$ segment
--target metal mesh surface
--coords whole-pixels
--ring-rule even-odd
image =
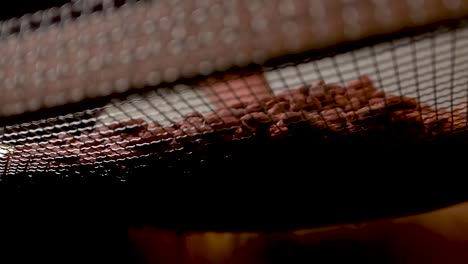
[[[71,4],[15,19],[2,22],[3,39],[0,43],[3,94],[0,100],[0,116],[8,116],[114,94],[163,82],[172,82],[180,78],[226,70],[233,66],[245,66],[251,63],[262,63],[271,58],[324,48],[335,44],[393,32],[410,27],[415,27],[450,19],[461,18],[468,14],[468,5],[463,1],[434,0],[420,1],[325,1],[321,0],[259,1],[223,1],[219,0],[201,1],[75,1]]]
[[[347,51],[304,55],[289,62],[263,64],[270,54],[291,54],[309,47],[313,49],[339,41],[336,36],[321,42],[312,42],[307,38],[314,30],[302,32],[301,27],[320,17],[313,12],[301,17],[298,6],[307,5],[309,11],[321,4],[331,5],[323,10],[347,10],[350,20],[360,9],[352,10],[352,1],[337,1],[334,8],[332,3],[317,1],[290,1],[283,5],[263,2],[241,3],[235,8],[222,1],[194,1],[192,6],[170,1],[134,1],[124,4],[118,1],[77,1],[77,3],[42,13],[41,24],[33,24],[34,16],[2,23],[3,38],[0,43],[3,65],[14,62],[12,67],[2,67],[2,115],[6,117],[43,108],[52,108],[48,112],[5,124],[0,133],[0,175],[10,175],[49,172],[63,174],[83,167],[98,173],[114,173],[109,168],[126,170],[158,160],[177,159],[191,155],[193,160],[203,161],[210,158],[204,148],[247,142],[276,142],[295,136],[316,144],[340,142],[381,142],[395,143],[452,141],[466,143],[467,138],[468,66],[468,30],[465,19],[421,34],[397,38]],[[251,35],[234,37],[222,30],[240,23],[238,30],[245,26],[234,10],[260,10],[260,5],[266,8],[265,21],[250,21],[259,27],[278,11],[285,20],[278,19],[275,23],[283,22],[280,35],[269,34],[276,31],[269,26],[257,32],[259,40],[251,42]],[[178,16],[190,10],[192,19],[223,19],[224,28],[195,27],[199,34],[197,40],[191,38],[189,22]],[[81,105],[79,110],[52,107],[82,102],[95,97],[101,98],[100,104]],[[217,70],[226,70],[232,65],[245,66],[251,62],[257,63],[246,71],[229,71],[225,74],[208,75]],[[364,24],[356,33],[345,26],[345,33],[354,35],[346,38],[361,38],[368,33]],[[204,41],[211,43],[223,41],[216,50],[206,50],[213,45],[200,45]],[[263,52],[242,58],[244,48],[250,52],[261,50]],[[218,17],[231,6],[233,13]],[[463,0],[454,10],[464,10]],[[198,73],[204,77],[182,79]],[[452,1],[442,1],[443,6],[450,7]],[[374,1],[371,5],[383,5],[385,1]],[[88,30],[89,35],[79,33],[80,28]],[[288,36],[292,38],[289,44],[282,42]],[[268,42],[277,39],[268,51]],[[230,47],[235,55],[225,53]],[[231,37],[237,46],[229,45]],[[256,27],[248,27],[250,35]],[[365,11],[368,4],[361,3]],[[42,18],[49,13],[50,19]]]

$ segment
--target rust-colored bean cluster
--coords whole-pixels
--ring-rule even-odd
[[[368,77],[363,76],[356,80],[349,82],[346,87],[321,81],[282,92],[273,97],[264,98],[248,103],[240,103],[208,114],[192,113],[168,126],[147,122],[141,119],[137,119],[105,126],[97,126],[91,131],[86,131],[77,136],[63,132],[57,137],[42,143],[32,143],[16,147],[12,157],[20,161],[41,160],[53,164],[91,163],[96,161],[131,157],[151,153],[162,153],[183,148],[193,152],[202,149],[205,144],[220,144],[245,138],[259,138],[272,141],[292,136],[296,133],[306,133],[325,141],[331,137],[340,137],[344,138],[359,135],[363,138],[373,136],[384,137],[388,140],[408,139],[413,140],[424,140],[437,135],[456,130],[466,130],[466,106],[455,108],[453,112],[437,111],[419,103],[415,99],[403,96],[387,95],[381,90],[376,89]]]

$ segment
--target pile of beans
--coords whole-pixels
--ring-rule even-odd
[[[222,145],[229,142],[248,138],[270,143],[297,135],[305,135],[319,143],[325,143],[332,140],[370,140],[393,142],[422,142],[439,135],[448,134],[453,131],[466,131],[466,106],[455,108],[453,112],[432,109],[412,98],[387,94],[376,88],[368,77],[364,76],[350,82],[345,87],[335,84],[328,84],[322,81],[281,92],[276,96],[230,106],[208,114],[192,113],[168,126],[137,119],[105,126],[97,126],[91,131],[86,131],[77,136],[63,132],[57,137],[44,142],[26,144],[16,147],[10,158],[20,163],[57,165],[64,164],[85,164],[99,161],[139,156],[150,153],[165,153],[177,150],[182,150],[193,153],[202,152],[205,145],[209,144]]]

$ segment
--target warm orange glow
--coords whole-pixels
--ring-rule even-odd
[[[391,260],[404,260],[408,263],[420,263],[431,264],[446,263],[451,264],[468,263],[468,202],[440,210],[424,214],[390,220],[383,220],[370,222],[358,225],[346,225],[320,228],[284,233],[218,233],[214,232],[198,233],[188,233],[182,236],[178,236],[173,232],[159,230],[148,227],[130,230],[130,236],[136,247],[148,263],[175,263],[179,264],[184,263],[202,264],[209,263],[240,263],[247,264],[254,263],[267,264],[272,257],[301,253],[306,263],[320,263],[324,255],[328,254],[356,261],[356,259],[369,257],[379,263]],[[291,245],[299,251],[295,252],[290,250]]]

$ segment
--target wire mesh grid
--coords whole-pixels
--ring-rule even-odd
[[[4,96],[0,98],[0,117],[30,112],[96,97],[105,96],[163,82],[172,82],[183,77],[191,77],[225,70],[232,66],[245,66],[251,63],[262,63],[269,58],[287,54],[292,54],[311,49],[320,49],[340,42],[361,39],[370,35],[390,33],[409,26],[420,26],[440,21],[445,18],[456,19],[468,14],[468,5],[463,1],[439,0],[415,1],[325,1],[321,0],[255,1],[232,1],[214,0],[192,1],[157,1],[81,0],[58,7],[2,22],[2,40],[0,44],[0,51],[3,55],[0,60],[3,91]]]
[[[440,138],[455,138],[466,144],[468,88],[468,29],[464,20],[455,28],[443,27],[425,34],[401,38],[343,53],[323,55],[319,58],[304,58],[299,62],[264,67],[256,71],[205,78],[196,82],[188,81],[152,89],[109,100],[106,105],[85,110],[3,127],[0,136],[0,174],[28,174],[36,172],[64,173],[74,167],[101,168],[108,166],[126,167],[127,161],[134,165],[169,156],[173,159],[176,153],[201,153],[195,158],[201,161],[207,157],[203,150],[208,145],[224,146],[230,142],[277,140],[297,134],[303,135],[317,143],[369,139],[392,142],[430,142]]]

